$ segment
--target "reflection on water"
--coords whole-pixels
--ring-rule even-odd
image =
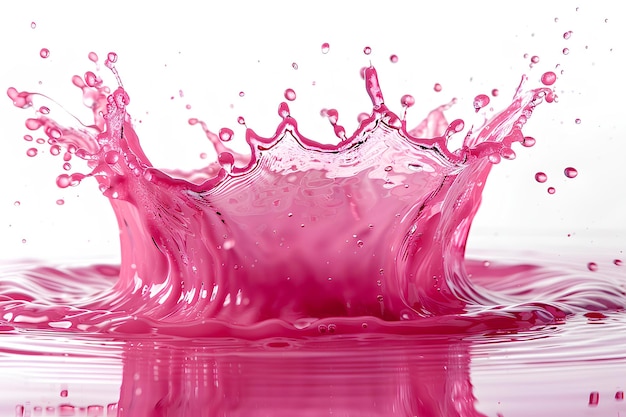
[[[617,416],[626,414],[623,394],[626,384],[626,315],[622,313],[575,315],[564,324],[523,333],[441,338],[374,336],[345,338],[331,335],[313,340],[271,339],[253,342],[238,340],[173,340],[139,339],[123,342],[100,339],[81,339],[37,333],[3,335],[0,357],[0,416],[254,416],[515,416]]]

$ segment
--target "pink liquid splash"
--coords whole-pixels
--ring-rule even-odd
[[[202,170],[168,172],[154,168],[143,151],[128,115],[129,96],[121,86],[111,93],[92,72],[72,80],[83,92],[83,101],[92,103],[93,123],[77,128],[60,125],[45,110],[25,122],[31,132],[44,131],[52,154],[62,154],[66,165],[77,158],[85,160],[91,171],[59,174],[56,184],[62,188],[78,185],[85,177],[93,177],[113,207],[120,227],[122,259],[116,284],[92,300],[59,306],[57,302],[7,294],[2,304],[6,326],[45,328],[59,326],[77,331],[116,333],[155,333],[188,336],[231,336],[248,338],[319,335],[332,324],[335,333],[349,334],[366,332],[435,333],[509,328],[516,329],[551,323],[584,308],[614,309],[622,305],[622,292],[617,288],[584,298],[584,302],[560,298],[531,301],[481,287],[470,279],[463,253],[471,224],[480,202],[480,196],[492,164],[515,156],[512,146],[525,140],[521,129],[540,102],[554,94],[548,88],[526,89],[524,79],[509,106],[482,126],[469,130],[459,150],[448,150],[447,141],[465,128],[461,119],[448,123],[443,114],[447,106],[438,107],[413,130],[385,105],[375,68],[364,70],[366,89],[374,108],[349,138],[339,123],[336,109],[327,113],[340,141],[337,145],[322,144],[302,136],[286,102],[279,104],[280,122],[273,137],[265,138],[246,128],[249,156],[227,148],[233,131],[225,127],[217,134],[205,130],[219,158]],[[8,95],[17,107],[31,107],[38,94],[8,89]],[[115,72],[116,53],[109,53],[104,65]],[[402,97],[405,108],[415,103],[411,96]],[[482,95],[475,100],[488,104],[488,96]],[[295,93],[289,88],[284,95],[289,100]]]
[[[56,184],[64,189],[93,178],[112,207],[120,229],[121,264],[59,267],[18,264],[4,267],[0,284],[0,332],[7,336],[43,334],[124,342],[117,352],[123,365],[119,402],[75,405],[71,389],[61,388],[57,406],[19,402],[14,415],[159,416],[228,416],[359,415],[480,416],[469,375],[472,338],[516,337],[534,343],[534,332],[556,332],[574,315],[595,323],[611,323],[613,312],[624,308],[624,292],[619,273],[598,274],[602,266],[589,261],[586,272],[514,262],[484,262],[465,258],[467,239],[492,165],[515,157],[514,147],[531,147],[536,140],[523,134],[524,125],[542,103],[555,101],[556,74],[546,71],[534,88],[525,76],[507,107],[466,133],[464,120],[448,121],[444,114],[452,104],[436,107],[418,126],[408,127],[404,116],[417,100],[408,94],[401,97],[402,117],[387,107],[375,68],[367,67],[362,75],[373,107],[359,117],[359,127],[351,134],[345,131],[336,109],[323,110],[339,142],[329,146],[302,135],[287,103],[296,100],[296,91],[288,87],[278,108],[277,129],[269,138],[258,135],[241,116],[237,122],[245,128],[249,153],[235,152],[229,145],[237,139],[228,126],[214,131],[198,118],[188,123],[201,126],[218,156],[203,169],[189,171],[154,167],[142,148],[129,114],[131,101],[115,68],[117,54],[109,53],[104,66],[115,73],[120,87],[110,91],[95,70],[72,78],[94,119],[69,126],[58,121],[48,107],[34,104],[46,96],[9,87],[8,95],[15,106],[36,111],[26,120],[29,142],[41,135],[44,142],[25,150],[28,157],[36,158],[43,144],[61,162]],[[623,392],[618,388],[608,394],[588,389],[581,398],[594,408],[623,400]],[[476,113],[491,104],[487,94],[478,94],[473,103]],[[448,147],[452,138],[465,134],[458,149]],[[577,169],[568,166],[563,172],[568,179],[578,177]],[[316,376],[319,369],[329,369],[325,385]],[[377,379],[376,390],[362,383],[362,378]],[[544,184],[549,176],[539,171],[535,180]],[[393,347],[389,354],[377,355],[382,345]],[[323,43],[322,54],[330,53],[329,43]],[[623,261],[613,260],[614,271]],[[504,94],[494,88],[492,97]],[[278,372],[280,379],[267,379]]]

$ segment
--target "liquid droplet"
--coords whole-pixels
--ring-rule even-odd
[[[371,53],[371,48],[368,46],[367,46],[363,49],[363,53],[366,55],[370,55]]]
[[[408,94],[401,96],[401,103],[403,107],[407,107],[407,108],[412,106],[415,104],[415,100],[413,96]]]
[[[547,175],[543,172],[537,172],[535,175],[535,180],[540,183],[545,183],[547,180]]]
[[[45,48],[42,48],[40,51],[40,57],[45,59],[49,57],[50,53],[49,49]]]
[[[31,25],[30,25],[32,29],[35,29],[37,25],[35,24],[37,23],[33,21],[32,23],[31,21]]]
[[[554,187],[549,187],[547,190],[548,193],[552,195],[555,194],[556,190]]]
[[[37,155],[38,151],[36,148],[29,148],[26,153],[28,157],[33,157]]]
[[[329,51],[330,46],[329,43],[323,43],[321,47],[321,50],[323,54],[327,54]]]
[[[285,99],[289,100],[290,101],[294,101],[296,98],[296,94],[294,90],[290,88],[289,88],[285,90],[284,95]]]
[[[14,206],[19,207],[21,204],[21,202],[19,201],[15,201],[14,204]]]
[[[580,118],[576,118],[575,121],[576,124],[580,124],[581,123],[581,119]]]
[[[61,389],[60,396],[65,398],[66,397],[68,396],[68,391],[67,389],[63,389],[62,391]]]
[[[435,92],[439,92],[443,89],[442,88],[441,84],[437,83],[435,83],[433,88]]]
[[[617,266],[621,266],[623,265],[623,261],[620,259],[615,259],[613,262],[614,265]]]
[[[98,60],[98,55],[94,52],[90,52],[88,55],[88,59],[93,62],[96,63]]]
[[[531,57],[531,62],[532,64],[536,64],[539,63],[540,60],[538,56],[537,57],[536,55]]]
[[[390,56],[390,62],[395,63],[399,62],[398,61],[398,56],[394,54]]]
[[[494,88],[495,89],[492,89],[491,93],[493,97],[497,97],[499,94],[499,90]]]
[[[571,31],[567,31],[563,34],[563,38],[567,40],[568,38],[569,40],[573,32],[570,30]]]
[[[588,270],[594,272],[598,270],[598,265],[594,262],[589,262],[587,265]]]
[[[590,393],[589,398],[589,406],[593,406],[594,407],[598,405],[599,401],[599,392],[595,391],[594,391]]]
[[[566,177],[571,178],[575,178],[578,174],[578,170],[572,167],[568,167],[564,169],[564,173]]]
[[[481,109],[489,104],[490,100],[490,99],[487,95],[483,94],[480,94],[475,97],[473,102],[473,106],[476,112],[477,112]]]
[[[222,128],[221,130],[220,128],[218,135],[221,141],[226,142],[230,141],[235,133],[230,129],[228,128]]]
[[[65,202],[64,199],[57,199],[56,202],[57,205],[64,205]]]
[[[615,394],[615,400],[619,401],[623,401],[624,399],[624,392],[622,391],[617,391]]]
[[[557,78],[555,73],[551,71],[549,71],[544,73],[541,77],[541,81],[544,85],[548,86],[553,85],[556,81]]]
[[[298,64],[295,62],[292,63],[292,68],[295,70],[299,69],[298,68]]]
[[[522,146],[527,147],[531,147],[535,145],[536,141],[536,139],[532,137],[528,136],[526,137],[524,137],[524,139],[522,142]]]
[[[569,48],[563,48],[562,52],[564,56],[565,55],[568,55],[569,53]]]

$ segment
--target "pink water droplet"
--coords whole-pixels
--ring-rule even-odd
[[[578,174],[578,170],[572,167],[568,167],[564,169],[564,173],[566,177],[571,178],[575,178]]]
[[[370,55],[371,53],[371,48],[368,46],[366,46],[365,48],[364,46],[363,53],[366,55]]]
[[[552,195],[555,194],[556,190],[554,187],[548,187],[547,192]]]
[[[394,54],[393,53],[390,57],[390,62],[395,63],[399,62],[398,61],[398,56]]]
[[[581,119],[580,118],[576,118],[575,121],[576,124],[580,124],[581,123]]]
[[[491,93],[493,97],[495,97],[499,95],[499,90],[494,88],[495,89],[492,89]]]
[[[537,172],[535,175],[535,180],[540,183],[545,183],[547,180],[547,175],[543,172]]]
[[[613,264],[616,266],[621,266],[623,265],[623,261],[620,259],[614,259]]]
[[[359,113],[359,115],[357,117],[357,121],[360,123],[367,119],[370,116],[366,113],[362,112],[363,113]]]
[[[245,125],[245,121],[244,117],[240,116],[237,119],[238,124],[243,125]]]
[[[21,202],[19,201],[15,201],[14,204],[14,206],[19,207],[21,204]]]
[[[245,96],[245,92],[244,91],[240,91],[239,94],[240,97],[244,97]]]
[[[401,96],[401,102],[402,106],[407,107],[407,108],[412,106],[415,104],[415,100],[413,96],[408,94]]]
[[[111,62],[112,63],[116,63],[118,58],[118,55],[114,52],[109,52],[107,55],[107,60]]]
[[[624,399],[624,392],[622,391],[617,391],[615,394],[615,400],[619,401],[623,401]]]
[[[326,42],[322,44],[321,49],[321,50],[323,54],[327,54],[329,51],[330,46],[329,43]]]
[[[49,49],[45,48],[42,48],[40,51],[40,57],[45,59],[49,57],[50,53]]]
[[[527,147],[531,147],[535,145],[536,143],[536,139],[532,137],[528,136],[526,138],[525,136],[522,142],[522,146]]]
[[[68,396],[68,390],[66,389],[64,389],[60,391],[60,396],[65,398],[66,397]],[[57,200],[57,204],[58,202],[59,201],[63,201],[61,200]]]
[[[39,112],[42,114],[46,114],[46,115],[50,113],[50,109],[49,108],[45,106],[41,106],[39,109]]]
[[[564,56],[565,55],[568,55],[569,53],[569,48],[563,48],[562,52]]]
[[[63,167],[64,170],[67,171],[71,170],[71,164],[69,162],[65,162],[62,167]]]
[[[539,63],[540,60],[538,56],[535,55],[531,57],[531,63],[533,64],[535,64]]]
[[[98,55],[94,52],[89,52],[88,57],[89,60],[95,63],[98,61]]]
[[[36,148],[29,148],[26,153],[28,157],[33,157],[37,155],[38,151]]]
[[[23,238],[21,241],[22,245],[23,244],[27,243],[27,240]]]
[[[285,99],[289,100],[290,101],[294,101],[296,98],[296,94],[294,90],[290,88],[289,88],[285,90],[284,95]]]
[[[26,141],[33,141],[33,137],[30,135],[24,135],[23,139]]]
[[[295,62],[292,63],[292,67],[295,71],[296,70],[299,68],[297,63]]]
[[[31,25],[30,25],[32,29],[35,29],[37,25],[36,22],[32,21],[34,22],[31,22]]]
[[[50,154],[54,156],[56,156],[60,154],[61,150],[60,146],[58,145],[52,145],[50,148]]]
[[[113,150],[106,152],[104,156],[104,159],[107,164],[112,165],[118,162],[119,158],[119,154],[116,150]]]
[[[589,262],[587,265],[588,270],[594,272],[598,270],[598,265],[594,262]]]
[[[473,106],[476,112],[477,112],[481,109],[489,104],[490,100],[490,99],[487,95],[483,94],[480,94],[475,97],[473,102]]]
[[[563,34],[563,38],[567,40],[568,38],[569,40],[573,32],[570,30],[571,31],[567,31]]]
[[[556,81],[557,78],[555,73],[551,71],[549,71],[544,73],[541,77],[541,81],[544,85],[548,86],[553,85]]]
[[[95,87],[97,83],[97,77],[93,72],[89,71],[85,73],[84,78],[86,84],[90,87]]]
[[[589,394],[589,406],[597,406],[599,402],[599,392],[595,391],[594,391]]]
[[[40,144],[44,144],[45,142],[46,141],[42,138],[37,138],[36,141],[36,143]]]
[[[226,142],[230,141],[235,133],[229,128],[224,127],[220,129],[218,134],[221,141]]]
[[[443,89],[442,88],[441,84],[437,83],[435,83],[433,88],[435,92],[439,92]]]

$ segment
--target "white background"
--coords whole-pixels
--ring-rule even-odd
[[[279,120],[276,110],[286,87],[295,88],[298,98],[289,106],[304,135],[322,142],[334,140],[331,127],[319,114],[321,107],[336,107],[348,132],[356,128],[357,113],[372,110],[358,70],[371,62],[377,67],[387,104],[400,113],[399,98],[407,92],[415,96],[418,103],[407,114],[408,125],[417,124],[430,109],[457,96],[459,103],[450,111],[450,119],[464,117],[468,126],[480,119],[473,114],[472,97],[498,88],[501,94],[491,102],[496,110],[507,105],[523,73],[528,74],[532,85],[539,86],[539,77],[545,70],[565,70],[556,85],[560,103],[540,106],[524,132],[537,138],[535,148],[516,148],[518,159],[496,165],[489,181],[482,208],[474,227],[469,249],[510,245],[525,250],[567,251],[569,246],[602,250],[607,260],[620,257],[626,246],[626,174],[624,168],[626,132],[623,114],[626,16],[618,2],[527,1],[523,2],[408,1],[222,2],[88,2],[13,1],[0,4],[0,87],[43,92],[88,122],[78,89],[71,85],[70,77],[95,68],[86,55],[93,50],[103,59],[109,50],[119,54],[118,68],[131,99],[131,111],[144,147],[156,166],[189,167],[203,165],[198,155],[210,149],[199,128],[187,125],[188,117],[200,117],[215,131],[228,125],[242,141],[244,128],[236,124],[236,116],[244,116],[248,125],[264,136],[271,135]],[[42,151],[36,158],[26,158],[24,119],[32,113],[14,108],[4,94],[0,101],[0,179],[0,260],[47,257],[80,259],[117,256],[116,224],[110,209],[93,181],[65,190],[57,189],[53,181],[61,171],[59,160]],[[567,179],[562,172],[567,165],[579,168],[577,179]],[[544,185],[533,181],[536,171],[547,172],[549,179]],[[528,68],[532,54],[541,57],[534,69]],[[51,51],[48,60],[38,57],[43,46]],[[101,71],[110,86],[116,82],[108,72]],[[331,51],[322,55],[320,46],[328,41]],[[432,90],[436,81],[444,87],[438,94]],[[563,38],[564,31],[574,31],[569,41]],[[389,55],[398,54],[398,63],[390,63]],[[546,192],[547,186],[557,187],[554,196]],[[373,48],[370,56],[363,55],[364,46]],[[60,198],[66,199],[63,207],[54,203]],[[560,51],[567,46],[571,52],[566,56]]]

